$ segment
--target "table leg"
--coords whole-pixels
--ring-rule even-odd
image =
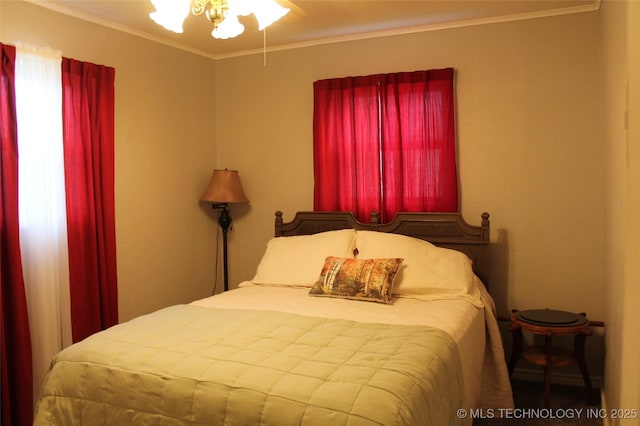
[[[550,404],[550,389],[551,377],[552,355],[552,346],[551,335],[545,335],[545,351],[546,355],[544,384],[545,388],[544,408],[549,408]]]
[[[593,394],[592,385],[589,372],[587,366],[585,358],[585,346],[586,334],[577,334],[574,339],[574,356],[579,367],[584,381],[587,393],[587,405],[593,405]]]
[[[514,368],[521,354],[523,349],[522,336],[522,332],[521,328],[513,325],[511,329],[512,333],[512,350],[510,358],[508,365],[508,373],[510,377]]]

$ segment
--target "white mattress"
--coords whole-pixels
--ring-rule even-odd
[[[406,298],[395,298],[392,305],[325,297],[312,297],[308,296],[309,288],[303,287],[256,285],[246,281],[237,289],[193,302],[192,304],[205,307],[274,310],[311,316],[335,318],[366,322],[373,322],[393,324],[424,325],[435,327],[447,332],[457,343],[461,359],[465,391],[465,399],[469,408],[484,406],[480,401],[487,340],[485,310],[474,306],[466,300],[442,300],[428,301]]]

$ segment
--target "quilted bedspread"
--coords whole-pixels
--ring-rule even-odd
[[[283,425],[366,425],[452,425],[466,422],[457,418],[456,411],[464,406],[462,377],[459,356],[455,343],[446,333],[432,327],[365,323],[256,310],[214,309],[183,305],[177,305],[138,318],[92,336],[60,352],[52,363],[36,412],[35,425],[183,425],[255,425],[260,424]]]

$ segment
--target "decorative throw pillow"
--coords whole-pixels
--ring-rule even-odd
[[[335,297],[387,303],[391,303],[391,298],[394,281],[402,263],[403,258],[365,259],[357,259],[328,256],[325,261],[320,276],[308,294],[315,296]]]

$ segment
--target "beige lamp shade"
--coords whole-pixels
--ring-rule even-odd
[[[200,198],[200,200],[215,203],[247,203],[249,200],[244,193],[237,170],[231,170],[225,169],[223,170],[214,170],[207,188]]]

